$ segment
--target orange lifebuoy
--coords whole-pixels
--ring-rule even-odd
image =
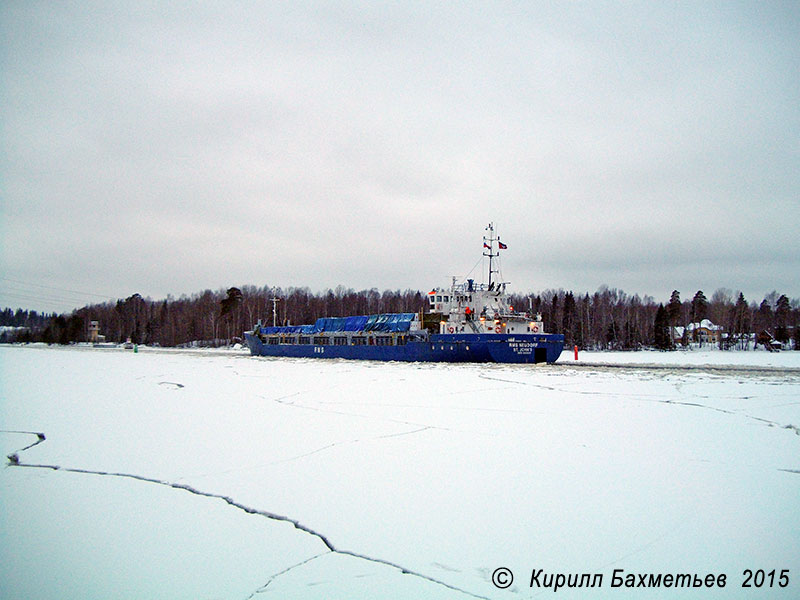
[[[450,333],[454,333],[454,328],[455,327],[452,326],[448,327],[449,334]]]
[[[531,331],[534,332],[538,332],[539,329],[537,325],[533,325],[531,328]]]
[[[496,333],[501,333],[502,329],[501,326],[498,325],[495,329]]]

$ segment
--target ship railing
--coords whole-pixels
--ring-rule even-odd
[[[428,337],[428,330],[420,329],[421,330],[398,331],[355,331],[351,332],[339,331],[325,331],[308,334],[302,332],[298,334],[282,332],[270,332],[263,331],[257,335],[263,343],[269,345],[308,345],[341,346],[371,345],[387,346],[404,345],[411,341],[426,341]]]
[[[532,315],[530,313],[507,311],[500,311],[495,313],[489,313],[479,316],[479,320],[493,320],[497,321],[510,320],[525,320],[529,321],[534,320]]]
[[[486,292],[490,291],[495,292],[505,291],[506,286],[510,284],[510,281],[494,282],[491,284],[472,282],[471,284],[467,282],[457,283],[451,286],[450,290],[460,293]],[[434,291],[439,291],[437,287]]]

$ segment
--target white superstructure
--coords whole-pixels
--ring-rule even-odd
[[[541,315],[515,311],[513,306],[509,305],[506,290],[507,282],[493,282],[492,277],[497,271],[493,270],[493,259],[497,257],[499,250],[506,248],[494,234],[494,226],[490,223],[487,229],[490,235],[484,237],[485,256],[489,257],[489,284],[477,283],[470,278],[460,284],[454,276],[450,289],[436,288],[428,294],[429,312],[442,314],[439,330],[439,334],[462,333],[476,333],[480,334],[497,333],[545,333]]]

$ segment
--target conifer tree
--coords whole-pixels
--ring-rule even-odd
[[[669,324],[667,312],[663,305],[664,304],[659,304],[655,317],[654,324],[654,346],[660,350],[666,350],[671,348],[671,340],[668,332]]]
[[[673,328],[679,325],[682,307],[679,291],[673,290],[668,304],[666,308],[669,323]]]
[[[782,295],[777,299],[775,314],[775,338],[782,343],[788,342],[789,338],[787,327],[791,310],[789,300],[786,295]]]
[[[772,333],[774,326],[774,316],[771,305],[766,298],[761,303],[757,311],[754,315],[754,324],[757,335],[765,331]]]
[[[575,340],[574,330],[576,307],[573,293],[570,291],[565,295],[564,300],[562,326],[562,331],[565,336],[565,341],[569,347]]]
[[[708,301],[702,290],[698,290],[693,298],[691,306],[691,318],[693,323],[698,323],[707,317]]]
[[[736,342],[745,341],[743,345],[746,350],[750,331],[750,313],[748,305],[744,297],[743,293],[740,292],[733,311],[732,318],[732,325],[729,329],[729,334],[730,342],[734,344],[734,337]]]

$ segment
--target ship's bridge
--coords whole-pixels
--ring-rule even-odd
[[[440,333],[544,333],[541,315],[532,315],[522,312],[515,312],[507,301],[506,286],[508,282],[487,284],[477,283],[471,280],[458,284],[455,280],[449,289],[435,288],[428,294],[429,312],[441,314]]]

